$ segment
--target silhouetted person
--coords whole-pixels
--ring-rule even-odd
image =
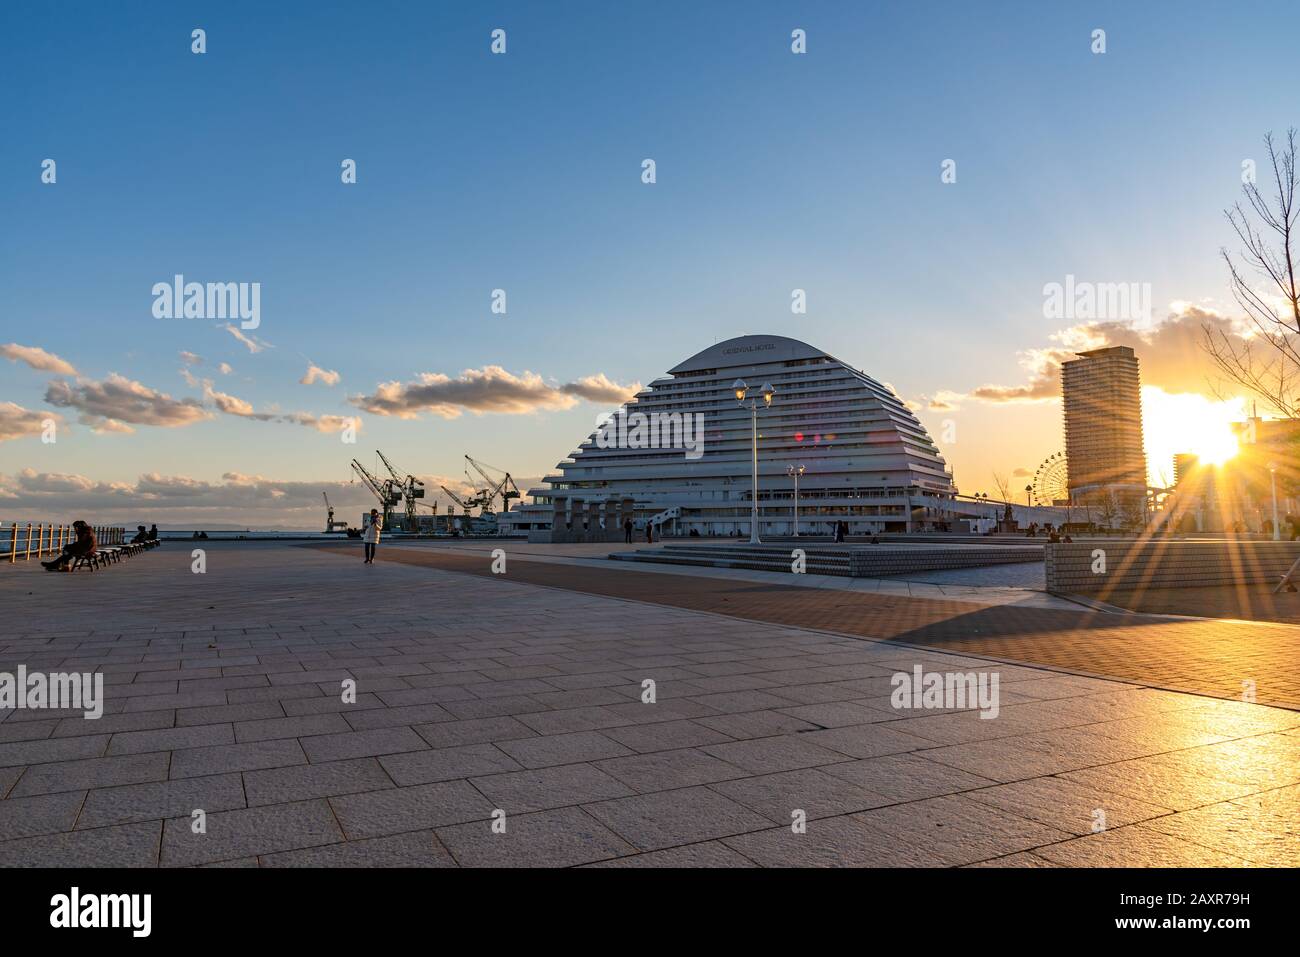
[[[156,524],[152,524],[148,534],[150,541],[158,541],[158,530]]]
[[[653,528],[651,523],[647,520],[645,528],[646,536],[646,543],[653,543]]]
[[[76,539],[64,547],[60,556],[54,560],[40,563],[49,571],[60,571],[76,559],[94,554],[97,548],[97,541],[93,529],[83,521],[78,520],[73,523]]]
[[[373,564],[376,547],[379,542],[382,528],[382,520],[377,509],[371,509],[369,521],[365,529],[364,540],[365,564]]]
[[[140,544],[148,541],[148,533],[144,525],[137,526],[137,533],[131,540],[131,544]]]
[[[632,520],[629,518],[624,521],[625,543],[630,544],[633,542],[633,534],[634,524]]]

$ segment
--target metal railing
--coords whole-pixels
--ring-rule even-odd
[[[76,534],[71,524],[37,523],[27,523],[23,525],[14,521],[7,530],[0,523],[0,549],[7,545],[7,563],[13,564],[20,560],[26,561],[48,555],[59,555],[64,546],[75,540]],[[98,546],[113,546],[125,544],[125,531],[124,527],[104,526],[93,526]],[[5,560],[5,552],[0,550],[0,563]]]

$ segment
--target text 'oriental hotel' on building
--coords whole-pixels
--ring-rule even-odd
[[[761,535],[786,535],[794,531],[796,477],[800,532],[827,533],[836,521],[846,521],[852,534],[946,529],[953,522],[954,486],[943,458],[917,418],[884,384],[803,342],[780,336],[752,335],[729,340],[701,351],[656,379],[583,441],[530,495],[534,500],[499,518],[536,541],[603,541],[622,536],[628,518],[640,529],[648,520],[669,534],[712,536],[749,535],[752,510],[754,428],[756,422],[759,531]],[[747,386],[743,403],[736,393]]]

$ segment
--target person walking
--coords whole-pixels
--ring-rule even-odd
[[[365,564],[373,564],[376,547],[379,542],[382,529],[382,520],[377,509],[372,508],[363,538],[364,542]]]
[[[47,571],[62,571],[72,562],[76,559],[94,554],[97,549],[97,540],[93,529],[82,520],[75,520],[73,526],[76,536],[74,541],[63,547],[62,554],[57,558],[51,561],[41,563]]]

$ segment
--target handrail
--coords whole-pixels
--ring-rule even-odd
[[[7,556],[8,564],[14,564],[20,559],[27,562],[33,557],[39,558],[45,555],[60,555],[65,546],[73,541],[75,534],[70,524],[40,523],[36,524],[29,522],[22,526],[17,522],[12,522],[9,527]],[[125,528],[116,526],[93,526],[98,546],[117,546],[125,543]],[[3,524],[0,522],[0,542],[4,542]],[[4,561],[5,553],[0,550],[0,562]]]

